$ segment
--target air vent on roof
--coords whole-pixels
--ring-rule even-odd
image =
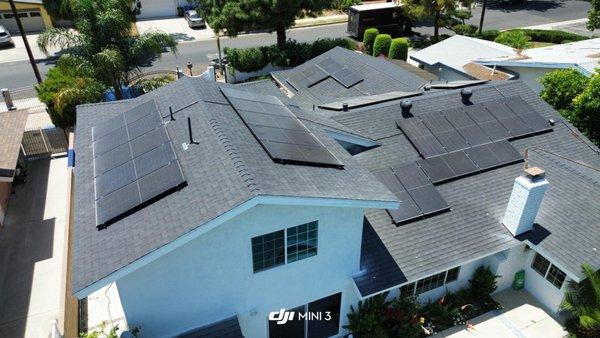
[[[466,149],[495,141],[510,140],[552,130],[552,127],[532,107],[519,97],[513,97],[504,99],[450,109],[440,112],[433,112],[410,118],[406,118],[396,121],[397,125],[424,158],[436,156],[450,152]]]
[[[126,112],[97,125],[92,128],[94,163],[94,176],[96,212],[96,223],[98,228],[104,228],[113,221],[131,213],[162,196],[184,186],[185,179],[162,119],[155,102],[151,100],[137,106]]]
[[[400,99],[415,96],[422,94],[419,92],[407,92],[395,91],[386,93],[352,98],[341,101],[333,102],[325,104],[319,105],[319,108],[330,110],[339,111],[343,111],[344,104],[348,104],[348,109],[352,109],[386,102]]]
[[[331,167],[342,169],[343,165],[296,117],[280,100],[273,96],[253,94],[246,92],[228,88],[221,88],[221,90],[246,125],[274,162],[285,164],[299,164],[316,166]]]

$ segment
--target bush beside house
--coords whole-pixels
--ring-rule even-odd
[[[404,38],[396,38],[391,41],[391,44],[389,52],[388,57],[392,59],[402,60],[406,61],[408,57],[408,53],[409,43],[408,39]]]
[[[373,56],[387,55],[389,52],[391,44],[392,39],[390,35],[388,34],[379,34],[375,39],[373,47]]]
[[[377,28],[370,28],[366,29],[363,35],[363,44],[367,54],[372,54],[373,49],[373,45],[377,36],[379,35],[379,32]]]

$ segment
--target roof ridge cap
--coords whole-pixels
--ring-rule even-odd
[[[221,126],[220,122],[215,118],[210,118],[208,122],[211,128],[215,133],[219,141],[232,161],[235,168],[251,193],[256,195],[260,194],[260,188],[256,185],[254,175],[250,171],[238,152],[237,148],[233,144],[229,137]]]

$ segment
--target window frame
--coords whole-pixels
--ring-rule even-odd
[[[296,226],[290,227],[286,229],[286,241],[285,246],[286,250],[286,264],[295,262],[318,255],[318,221],[311,221],[313,222],[304,223]],[[307,248],[302,250],[297,247],[304,244]],[[294,252],[290,254],[290,247],[296,246]],[[306,239],[300,238],[300,235],[306,233]],[[290,245],[290,239],[294,237],[294,243]],[[306,227],[305,232],[300,232],[302,227]],[[295,259],[291,260],[290,261],[291,255],[295,255]],[[314,246],[310,247],[312,241],[314,242]],[[293,235],[289,234],[293,228]],[[315,237],[310,237],[313,232]],[[300,256],[302,252],[303,256]]]
[[[532,261],[531,265],[531,269],[533,270],[541,276],[548,282],[558,289],[560,290],[564,284],[567,278],[566,273],[559,268],[549,260],[539,253],[535,251],[535,255]],[[538,258],[544,260],[547,265],[543,273],[537,268],[535,263]]]
[[[251,238],[251,247],[252,265],[253,273],[255,273],[271,269],[286,264],[285,249],[285,233],[283,229],[257,236]],[[265,242],[264,238],[270,235],[274,236],[273,237],[273,258],[274,264],[267,266],[266,267],[264,255],[266,250],[264,249]],[[279,248],[275,243],[279,239],[275,237],[279,233],[282,233],[281,238],[283,251],[282,256],[282,261],[278,261],[277,252]],[[263,255],[262,259],[261,259],[263,266],[257,269],[257,263],[255,260],[255,256],[259,254]],[[263,247],[260,252],[255,252],[255,247],[259,245]],[[254,243],[260,239],[262,243]]]
[[[461,267],[459,266],[454,268],[432,275],[425,277],[413,282],[404,285],[400,287],[400,296],[405,295],[405,291],[412,290],[408,296],[413,296],[422,294],[431,291],[458,280],[460,275]],[[439,284],[440,279],[443,283],[432,288],[430,287],[433,283],[428,285],[427,287],[419,286],[419,283],[425,283],[424,281],[428,279],[432,280],[437,277],[437,279],[435,283]],[[456,279],[449,280],[448,277],[452,271],[456,271]],[[444,278],[440,278],[442,274]]]

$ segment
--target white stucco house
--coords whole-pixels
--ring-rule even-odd
[[[137,16],[137,20],[150,19],[160,18],[167,17],[173,17],[177,16],[177,7],[182,6],[188,6],[191,4],[186,0],[136,0],[136,6],[139,6],[140,12]]]
[[[81,300],[110,283],[115,283],[128,327],[141,327],[141,337],[325,337],[346,335],[347,314],[360,300],[385,292],[417,295],[423,303],[464,287],[477,267],[484,265],[500,276],[499,290],[510,288],[517,272],[525,270],[525,288],[551,312],[557,312],[569,281],[581,281],[580,263],[598,267],[600,174],[588,167],[600,167],[598,149],[572,136],[572,127],[521,81],[481,83],[470,82],[426,89],[427,80],[382,59],[336,48],[296,68],[272,73],[272,79],[233,86],[187,77],[135,99],[77,107],[72,292]],[[321,315],[308,320],[280,310]],[[523,171],[526,148],[528,170]]]
[[[423,67],[439,76],[441,80],[451,81],[476,79],[493,80],[503,80],[518,79],[522,81],[539,94],[542,88],[538,78],[549,72],[559,69],[572,68],[589,77],[600,67],[600,38],[586,40],[544,47],[525,49],[519,54],[512,48],[490,41],[457,35],[431,46],[415,52],[410,55],[411,59]]]

